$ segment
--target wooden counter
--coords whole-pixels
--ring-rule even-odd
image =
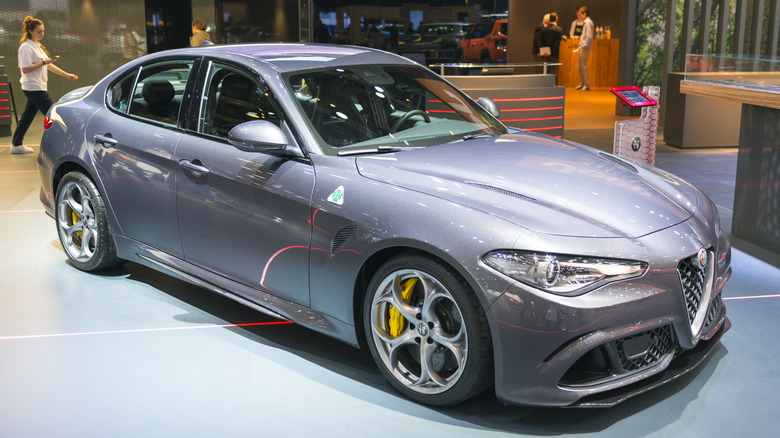
[[[719,79],[725,81],[732,81],[731,83],[725,82],[721,83],[715,82],[707,82],[684,80],[680,83],[680,92],[687,94],[724,99],[742,103],[780,109],[780,85],[773,87],[775,91],[747,86],[737,86],[738,83],[747,83],[746,79],[751,78],[764,80],[767,73],[755,73],[747,77],[744,73],[739,75],[739,79],[734,79],[730,76],[719,74],[710,76],[714,79]],[[780,81],[780,73],[768,78],[775,82]],[[704,79],[701,74],[697,74],[697,79]],[[768,83],[766,87],[772,87]]]
[[[619,54],[619,39],[595,39],[588,61],[590,88],[608,88],[617,86]],[[578,52],[572,52],[578,47],[579,39],[575,38],[561,41],[559,62],[563,65],[558,66],[556,84],[565,87],[576,87],[580,85],[578,62]]]

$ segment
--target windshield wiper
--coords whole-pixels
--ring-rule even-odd
[[[494,134],[479,133],[477,134],[472,134],[466,135],[461,138],[464,140],[470,140],[480,138],[492,137],[496,135]]]
[[[342,156],[359,155],[366,154],[389,153],[409,150],[416,149],[420,149],[420,147],[402,146],[395,146],[381,145],[374,148],[357,149],[347,150],[342,150],[338,152],[338,156]]]

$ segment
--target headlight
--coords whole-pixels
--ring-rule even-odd
[[[581,294],[610,282],[640,276],[647,270],[647,264],[643,262],[614,259],[584,257],[567,255],[539,253],[513,250],[496,250],[483,256],[484,263],[502,273],[523,283],[547,292],[563,295],[574,295]]]

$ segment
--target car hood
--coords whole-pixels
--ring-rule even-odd
[[[358,170],[364,177],[449,200],[507,220],[534,231],[547,234],[586,237],[639,237],[675,225],[692,217],[698,210],[699,197],[697,190],[680,179],[651,167],[639,167],[613,156],[588,147],[533,133],[521,133],[471,140],[383,155],[362,156],[355,159]]]

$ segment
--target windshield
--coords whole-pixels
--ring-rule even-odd
[[[483,134],[494,135],[506,133],[506,128],[479,105],[430,71],[411,65],[359,65],[291,74],[288,79],[297,101],[311,128],[321,141],[323,151],[328,154],[344,153],[352,149],[383,146],[408,147],[432,146],[458,140],[468,135]]]

